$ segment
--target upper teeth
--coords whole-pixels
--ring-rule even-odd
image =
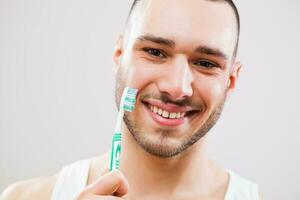
[[[179,119],[185,116],[185,112],[169,112],[160,108],[151,105],[149,106],[152,112],[157,114],[165,118],[168,118],[175,119],[175,118]]]

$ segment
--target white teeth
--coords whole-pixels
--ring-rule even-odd
[[[169,116],[169,118],[173,119],[176,118],[176,113],[170,113]]]
[[[156,113],[158,112],[158,108],[156,107],[154,107],[153,112]]]
[[[162,115],[163,112],[162,109],[158,109],[158,114],[161,115]]]
[[[165,111],[164,110],[162,116],[166,118],[170,117],[169,116],[169,112]]]
[[[157,114],[165,118],[176,119],[174,118],[178,119],[183,118],[185,116],[185,112],[181,112],[183,113],[179,112],[175,113],[176,112],[170,112],[163,110],[162,109],[155,106],[149,105],[149,107],[153,113]]]

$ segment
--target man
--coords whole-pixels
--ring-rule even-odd
[[[3,194],[3,199],[50,199],[54,200],[69,199],[87,200],[96,199],[153,199],[158,200],[173,199],[198,199],[253,200],[262,199],[258,193],[256,184],[242,178],[233,172],[224,170],[213,163],[206,155],[205,146],[207,142],[207,133],[219,118],[225,101],[235,87],[241,64],[235,60],[239,35],[239,19],[237,11],[233,3],[229,0],[140,0],[134,1],[124,34],[118,38],[114,54],[114,61],[117,78],[116,91],[116,102],[118,106],[124,88],[128,86],[138,89],[137,101],[133,112],[125,114],[122,129],[122,149],[120,171],[107,172],[109,160],[108,154],[86,161],[81,161],[64,168],[60,174],[51,177],[32,180],[16,184],[7,189]]]

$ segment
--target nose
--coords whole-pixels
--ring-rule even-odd
[[[189,97],[191,97],[193,93],[192,85],[193,81],[193,75],[187,59],[185,56],[176,56],[170,64],[162,74],[160,81],[158,83],[158,87],[160,91],[160,92],[168,94],[173,100],[180,100]]]

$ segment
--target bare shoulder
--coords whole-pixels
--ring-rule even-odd
[[[15,183],[5,189],[1,195],[1,200],[26,200],[39,199],[50,200],[51,198],[52,191],[56,182],[58,175],[53,175],[55,176],[36,178],[32,179]]]
[[[108,171],[109,163],[109,152],[107,152],[97,157],[90,159],[91,160],[89,172],[88,181],[87,180],[88,185],[94,182],[95,181],[106,172]]]
[[[37,199],[50,200],[56,182],[60,174],[55,174],[57,175],[46,177],[36,178],[24,181],[18,182],[6,188],[0,196],[0,200],[30,200]],[[95,181],[106,169],[108,165],[109,158],[108,153],[104,154],[94,158],[90,159],[91,161],[89,171],[88,182],[89,184]]]

